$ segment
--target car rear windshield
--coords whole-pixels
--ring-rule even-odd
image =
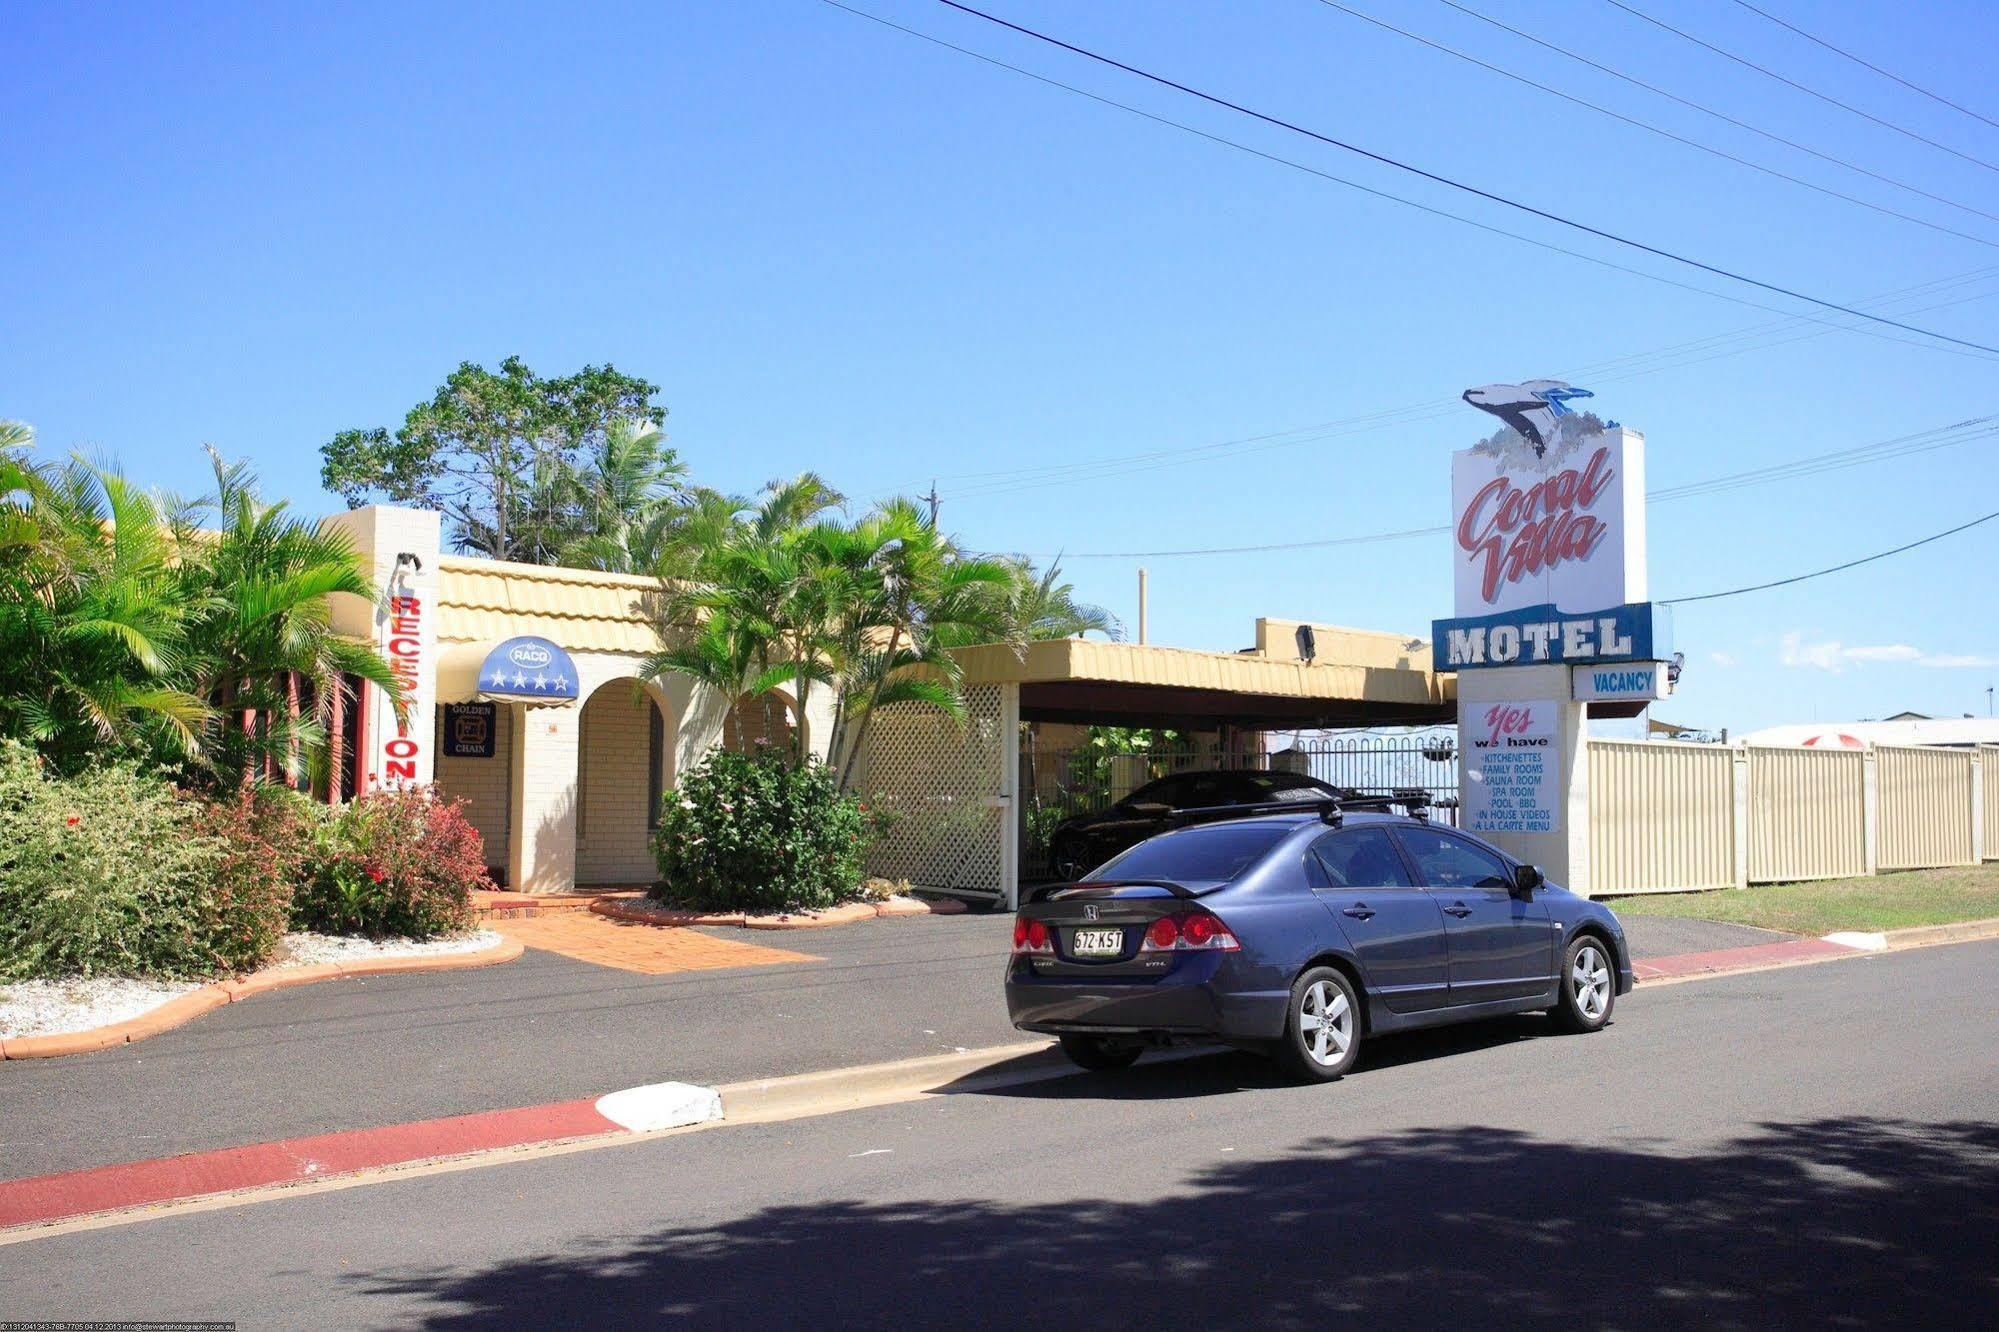
[[[1259,822],[1230,824],[1188,829],[1143,842],[1099,868],[1092,877],[1100,879],[1152,878],[1180,882],[1232,880],[1249,869],[1293,829],[1290,823]]]

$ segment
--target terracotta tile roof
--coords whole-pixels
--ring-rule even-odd
[[[659,586],[651,577],[447,556],[440,560],[438,637],[446,642],[482,642],[529,634],[544,636],[572,651],[650,653],[658,649],[658,640],[641,609],[644,597]]]

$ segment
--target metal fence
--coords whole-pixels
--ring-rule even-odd
[[[1055,829],[1070,818],[1104,811],[1150,781],[1177,773],[1222,770],[1278,770],[1305,774],[1338,787],[1382,794],[1418,788],[1430,795],[1434,820],[1455,823],[1458,803],[1458,766],[1454,727],[1419,734],[1349,735],[1315,740],[1268,753],[1231,753],[1168,743],[1133,753],[1109,753],[1091,746],[1043,748],[1023,739],[1020,781],[1020,874],[1023,884],[1050,879],[1049,849]]]
[[[1698,890],[1758,883],[1863,876],[1883,871],[1964,866],[1999,857],[1999,803],[1992,794],[1999,775],[1999,748],[1875,747],[1832,750],[1593,740],[1588,741],[1590,861],[1587,884],[1592,895]]]

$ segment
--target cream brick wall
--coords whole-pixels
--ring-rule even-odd
[[[446,795],[465,800],[465,815],[484,838],[486,863],[492,869],[506,868],[509,844],[508,814],[511,801],[512,747],[515,706],[503,703],[496,706],[494,755],[489,758],[452,758],[445,753],[442,732],[444,709],[438,708],[436,782]]]
[[[611,680],[586,699],[581,716],[581,744],[578,757],[581,799],[577,838],[576,871],[578,884],[649,883],[657,873],[648,845],[650,734],[650,718],[658,708],[632,680]]]

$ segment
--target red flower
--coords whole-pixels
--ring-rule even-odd
[[[365,873],[372,881],[378,884],[384,881],[386,874],[381,869],[371,866],[366,868]]]
[[[80,816],[74,815],[69,815],[66,820],[66,826],[76,827],[80,822]]]

